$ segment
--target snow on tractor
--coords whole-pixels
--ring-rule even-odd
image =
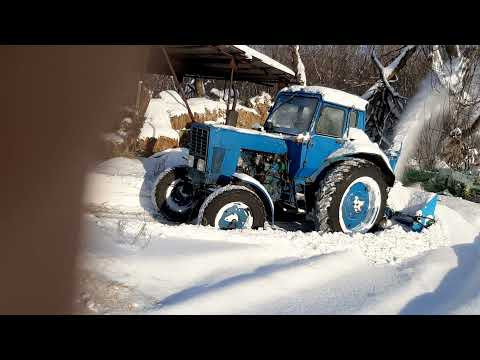
[[[272,223],[279,218],[291,215],[313,219],[316,230],[321,232],[340,231],[347,233],[368,232],[378,224],[385,215],[387,191],[395,182],[394,168],[397,156],[388,158],[376,144],[370,141],[364,132],[367,101],[357,96],[333,89],[315,86],[291,86],[279,92],[263,127],[258,130],[241,129],[226,125],[194,123],[190,130],[188,166],[181,166],[165,170],[156,180],[152,193],[153,204],[164,217],[173,222],[187,222],[197,219],[198,224],[212,226],[221,229],[262,228],[267,220]]]

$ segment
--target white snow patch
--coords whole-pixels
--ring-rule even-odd
[[[264,104],[268,106],[272,105],[272,98],[270,94],[265,92],[260,93],[262,94],[253,97],[248,100],[249,103],[252,108],[256,106],[258,104]]]
[[[369,144],[372,143],[372,142],[363,130],[356,128],[351,128],[350,127],[348,137],[349,135],[349,139],[354,141],[357,143]]]
[[[271,66],[291,75],[295,76],[295,74],[291,69],[280,63],[274,60],[266,55],[259,52],[245,45],[232,45],[235,47],[240,50],[244,52],[247,58],[251,58],[254,57],[260,60],[266,64]]]
[[[188,103],[193,113],[203,114],[207,112],[224,111],[226,110],[226,103],[221,101],[215,101],[210,99],[202,98],[192,98],[188,99]],[[179,108],[174,112],[172,112],[172,116],[175,115],[179,115],[187,113],[185,106],[183,109]]]
[[[105,133],[107,134],[103,134],[103,138],[105,141],[117,144],[120,144],[124,142],[124,141],[123,137],[122,137],[116,133]]]
[[[101,207],[107,211],[124,214],[146,214],[154,212],[150,198],[152,185],[158,175],[168,168],[187,164],[188,149],[182,148],[176,148],[174,149],[167,149],[148,158],[142,158],[132,159],[120,157],[111,159],[101,163],[88,175],[86,180],[87,184],[84,199],[85,204]]]
[[[148,137],[152,137],[156,138],[162,136],[178,140],[180,135],[171,127],[171,122],[170,118],[172,110],[180,106],[182,101],[179,95],[173,91],[164,91],[160,93],[160,98],[151,99],[145,114],[145,123],[141,130],[139,137],[140,139],[144,139]]]
[[[210,93],[219,99],[223,100],[224,99],[226,100],[228,96],[228,94],[227,90],[223,89],[224,90],[220,90],[216,88],[212,88],[210,91]],[[234,95],[234,91],[231,89],[229,89],[231,99]]]
[[[153,154],[151,158],[156,159],[151,162],[156,166],[153,170],[153,175],[158,174],[166,169],[171,168],[178,166],[187,165],[189,150],[186,148],[174,148],[172,149],[168,149],[158,153]]]
[[[121,157],[116,157],[102,162],[96,166],[94,173],[115,176],[128,176],[143,177],[145,174],[145,169],[141,161],[137,159]]]

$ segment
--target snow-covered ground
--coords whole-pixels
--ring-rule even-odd
[[[205,227],[170,224],[154,215],[150,194],[154,179],[164,166],[183,160],[182,149],[175,149],[167,156],[144,159],[115,158],[99,165],[89,174],[85,201],[88,211],[85,217],[85,238],[82,271],[89,274],[88,281],[102,283],[106,286],[86,286],[82,298],[88,299],[89,310],[99,313],[136,312],[152,314],[385,314],[480,313],[480,205],[454,198],[442,197],[437,209],[438,222],[420,234],[406,231],[398,224],[381,233],[351,236],[339,233],[319,235],[315,232],[290,231],[284,226],[262,230],[220,231]],[[398,210],[409,209],[413,211],[431,195],[416,189],[406,188],[398,184],[390,192],[389,204]]]

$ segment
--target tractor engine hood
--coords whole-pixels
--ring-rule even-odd
[[[285,137],[280,134],[274,134],[224,125],[210,124],[194,124],[192,127],[192,137],[191,141],[190,154],[194,156],[204,153],[203,157],[206,161],[205,174],[208,182],[214,183],[220,178],[233,176],[237,168],[237,163],[240,157],[242,150],[246,150],[276,154],[286,154],[288,150]],[[201,133],[204,138],[199,138]]]
[[[283,154],[287,153],[286,136],[281,134],[261,132],[261,131],[233,127],[226,125],[209,125],[211,130],[210,139],[212,146],[235,150],[245,149],[269,153],[279,154]]]

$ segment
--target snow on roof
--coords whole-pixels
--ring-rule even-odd
[[[250,58],[255,57],[260,60],[264,63],[277,69],[289,74],[293,76],[295,76],[295,74],[291,69],[269,57],[268,56],[253,49],[245,45],[232,45],[236,48],[244,52],[247,58],[252,59]]]
[[[207,79],[230,79],[231,73],[231,61],[234,57],[237,66],[234,73],[234,80],[239,81],[247,81],[262,84],[274,84],[280,81],[287,84],[298,84],[295,74],[291,69],[266,55],[245,45],[210,45],[162,45],[152,47],[148,60],[146,71],[150,73],[171,75],[171,71],[165,60],[163,50],[167,51],[169,57],[180,75]]]
[[[368,101],[356,95],[351,94],[340,90],[319,86],[308,86],[292,85],[294,86],[287,87],[281,90],[283,92],[292,92],[303,91],[301,92],[320,94],[324,101],[333,103],[348,107],[354,107],[360,110],[365,110],[368,103]]]

